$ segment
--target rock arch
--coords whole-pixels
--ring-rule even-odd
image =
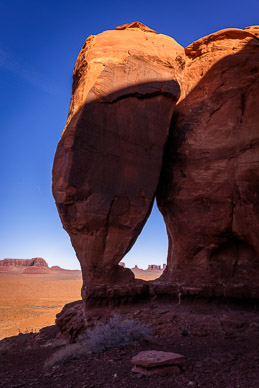
[[[253,103],[259,93],[258,72],[258,41],[256,28],[224,30],[201,39],[184,49],[171,38],[158,34],[139,23],[132,24],[88,38],[79,55],[74,71],[73,91],[67,123],[58,146],[53,167],[53,193],[64,228],[69,234],[82,268],[83,278],[82,294],[85,304],[104,303],[111,299],[129,300],[154,293],[190,293],[208,295],[224,295],[225,289],[217,277],[212,277],[208,262],[232,232],[259,255],[258,204],[258,113]],[[166,223],[169,239],[168,267],[160,280],[149,284],[135,281],[131,272],[117,264],[131,247],[140,233],[150,213],[155,195]],[[258,283],[249,266],[243,280],[247,286],[245,297],[258,297]],[[232,283],[228,290],[229,296],[242,296],[242,284]]]

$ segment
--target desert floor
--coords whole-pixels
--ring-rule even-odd
[[[23,274],[18,270],[4,271],[0,271],[0,339],[21,333],[36,332],[41,328],[55,323],[56,314],[60,312],[64,305],[73,301],[81,299],[81,293],[82,279],[80,271],[70,271],[68,270],[54,271],[44,274]],[[135,272],[136,278],[141,278],[147,280],[151,280],[160,276],[161,271],[146,271],[140,270]]]
[[[196,387],[205,388],[258,388],[259,374],[259,321],[258,306],[256,301],[244,302],[237,304],[227,300],[203,300],[196,297],[180,301],[176,298],[169,301],[151,300],[143,304],[121,308],[121,313],[124,319],[133,317],[151,325],[152,331],[150,336],[133,345],[121,348],[111,349],[99,354],[92,354],[80,358],[76,357],[49,368],[44,367],[45,363],[59,350],[65,353],[66,345],[61,343],[57,327],[52,326],[42,329],[40,333],[26,334],[10,337],[0,341],[0,388],[16,387],[83,388],[188,388]],[[185,367],[178,373],[170,373],[164,376],[157,376],[144,377],[131,371],[132,367],[131,358],[143,350],[159,350],[180,353],[185,357]]]
[[[37,331],[42,327],[54,324],[56,314],[62,309],[63,305],[70,302],[81,298],[80,293],[82,281],[80,271],[66,271],[60,274],[31,274],[27,275],[12,271],[12,273],[0,273],[0,339],[17,334],[26,332]]]

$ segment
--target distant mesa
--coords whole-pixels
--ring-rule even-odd
[[[75,273],[80,272],[81,274],[81,270],[75,269],[74,270],[61,268],[60,266],[54,266],[50,267],[50,270],[56,272],[68,272],[68,270],[71,274],[72,272]]]
[[[163,266],[154,264],[148,265],[148,268],[145,270],[141,268],[140,268],[136,265],[132,268],[130,269],[134,272],[135,271],[164,271],[166,267],[166,264],[163,264]],[[126,266],[124,262],[121,262],[118,264],[124,268],[126,268]]]
[[[20,259],[6,258],[0,261],[0,271],[3,272],[7,271],[12,270],[18,271],[24,274],[48,274],[62,272],[81,272],[81,270],[70,270],[62,268],[59,266],[55,266],[49,267],[47,262],[42,258],[36,257],[38,258],[26,259]],[[161,265],[151,264],[153,265],[148,265],[148,269],[144,270],[145,269],[140,268],[136,265],[132,268],[131,268],[134,273],[139,272],[161,271],[162,272],[166,267],[165,263],[161,269]],[[126,269],[125,262],[120,262],[119,265]]]
[[[36,257],[38,258],[26,259],[18,259],[8,258],[1,260],[0,261],[0,266],[4,266],[27,267],[43,267],[48,268],[48,265],[46,261],[42,258]]]
[[[157,265],[151,264],[153,265],[148,265],[148,270],[161,270],[161,265]]]
[[[52,266],[50,269],[54,271],[64,271],[66,270],[58,266]]]
[[[0,261],[0,272],[13,272],[23,274],[58,274],[58,272],[66,272],[64,273],[71,272],[82,272],[80,271],[76,271],[64,269],[58,266],[53,266],[49,269],[48,263],[42,258],[36,257],[38,258],[26,259],[19,259],[7,258]]]
[[[3,272],[14,272],[18,274],[47,274],[51,273],[51,271],[46,261],[42,258],[36,257],[38,258],[26,259],[18,259],[8,258],[1,260],[0,261],[0,271]]]
[[[25,269],[21,272],[24,274],[47,274],[51,273],[50,269],[48,267],[42,266],[27,266],[29,267],[25,267]]]

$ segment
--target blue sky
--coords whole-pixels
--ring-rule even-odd
[[[62,228],[51,192],[51,171],[55,150],[67,118],[71,92],[73,67],[79,52],[87,37],[132,21],[140,21],[159,32],[171,36],[184,46],[206,35],[223,28],[234,27],[241,28],[251,25],[258,24],[259,0],[235,1],[172,1],[134,0],[128,1],[38,0],[0,0],[0,127],[1,133],[0,174],[1,178],[0,225],[0,258],[30,258],[39,256],[45,258],[50,265],[59,265],[65,268],[79,268],[79,263],[71,246],[68,235]],[[162,218],[156,207],[153,212],[136,244],[124,260],[129,267],[136,265],[146,269],[148,263],[166,263],[167,245],[167,236]]]

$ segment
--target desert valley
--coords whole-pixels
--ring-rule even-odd
[[[83,355],[77,355],[76,343],[70,345],[66,333],[62,334],[54,322],[56,313],[60,312],[66,302],[68,310],[63,312],[63,320],[67,313],[74,325],[78,325],[78,307],[68,303],[80,299],[81,271],[66,271],[59,268],[49,269],[31,268],[23,275],[21,269],[2,269],[0,277],[1,294],[1,337],[8,337],[0,341],[0,388],[18,387],[117,388],[125,386],[132,388],[180,388],[184,387],[221,388],[258,388],[258,372],[259,352],[258,348],[259,326],[258,303],[249,301],[238,302],[230,299],[184,297],[168,298],[153,298],[143,303],[139,302],[132,306],[121,306],[116,309],[112,308],[110,312],[115,311],[127,322],[133,321],[136,332],[140,323],[151,329],[149,333],[130,345],[121,344],[101,352],[87,353]],[[150,376],[145,376],[145,370],[140,367],[137,374],[132,372],[132,360],[141,352],[151,350],[155,352],[178,353],[185,363],[180,368],[173,366],[167,370],[156,368],[157,372]],[[112,335],[120,338],[120,325]],[[96,315],[95,324],[99,325],[103,319]],[[104,318],[108,311],[104,308],[102,311]],[[115,340],[110,338],[111,344]]]
[[[41,258],[29,259],[31,260],[13,259],[8,259],[0,260],[0,340],[6,337],[13,336],[21,333],[36,332],[43,327],[55,324],[56,315],[62,310],[64,305],[73,301],[81,299],[82,274],[80,270],[68,270],[55,266],[49,267],[45,260]],[[162,274],[162,270],[157,268],[152,268],[148,270],[143,270],[136,267],[132,269],[136,277],[146,280],[152,280],[158,277]]]

